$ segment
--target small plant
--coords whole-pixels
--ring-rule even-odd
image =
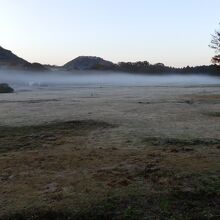
[[[124,218],[127,219],[138,219],[138,217],[136,217],[140,214],[138,210],[135,208],[131,206],[128,206],[124,213]]]

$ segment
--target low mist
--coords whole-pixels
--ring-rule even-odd
[[[220,77],[204,75],[180,75],[176,74],[164,75],[149,75],[137,74],[123,73],[96,71],[79,71],[71,72],[61,71],[39,72],[14,71],[4,70],[0,70],[0,83],[7,83],[16,87],[19,88],[19,86],[26,87],[30,87],[59,86],[101,86],[158,86],[176,86],[180,85],[184,86],[193,85],[216,84],[220,84]]]

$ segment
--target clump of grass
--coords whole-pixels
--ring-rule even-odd
[[[220,112],[208,112],[204,113],[205,115],[213,117],[220,117]]]
[[[5,126],[0,126],[0,153],[4,153],[10,151],[14,151],[28,149],[38,149],[44,146],[54,146],[73,141],[74,141],[74,137],[86,136],[89,132],[94,130],[101,129],[105,129],[114,127],[115,126],[102,121],[86,120],[80,120],[76,121],[56,122],[47,124],[32,126],[13,127]]]
[[[208,146],[215,145],[220,145],[220,139],[207,139],[198,138],[190,139],[172,138],[151,137],[150,137],[148,137],[143,139],[143,143],[145,143],[149,144],[153,146],[195,146],[204,145]]]

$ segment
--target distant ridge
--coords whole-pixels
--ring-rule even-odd
[[[9,50],[5,49],[4,48],[0,46],[0,68],[18,69],[22,70],[24,69],[28,70],[32,70],[43,71],[48,69],[42,65],[38,63],[30,63],[27,61],[21,58],[14,54]]]
[[[135,74],[137,73],[142,74],[204,74],[208,74],[220,76],[220,66],[216,65],[207,65],[191,67],[176,68],[167,66],[162,63],[151,64],[147,61],[127,62],[120,62],[116,64],[110,61],[104,60],[103,58],[94,56],[80,56],[70,61],[62,66],[50,65],[43,65],[39,63],[30,63],[14,54],[9,50],[5,49],[0,46],[0,69],[4,69],[4,68],[16,70],[44,71],[50,70],[51,71],[59,71],[59,70],[63,71],[86,70],[107,70],[119,72],[127,72]]]
[[[177,68],[166,66],[162,63],[151,64],[147,61],[127,62],[122,62],[115,64],[112,62],[103,59],[103,58],[92,56],[80,56],[76,58],[67,63],[61,67],[59,67],[63,70],[71,71],[76,70],[108,70],[121,72],[125,72],[145,74],[170,74],[174,73],[183,74],[191,73],[200,74],[209,74],[220,75],[220,67],[216,65],[204,66],[189,67],[189,66],[182,68]]]

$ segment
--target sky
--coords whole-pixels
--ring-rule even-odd
[[[45,64],[51,64],[62,65],[78,56],[82,55],[99,56],[103,58],[114,62],[127,61],[142,61],[146,60],[153,64],[159,62],[176,67],[202,65],[210,64],[211,57],[214,55],[214,51],[208,47],[215,29],[219,29],[220,15],[220,0],[0,0],[0,46],[10,50],[19,56],[31,62],[39,62]]]

